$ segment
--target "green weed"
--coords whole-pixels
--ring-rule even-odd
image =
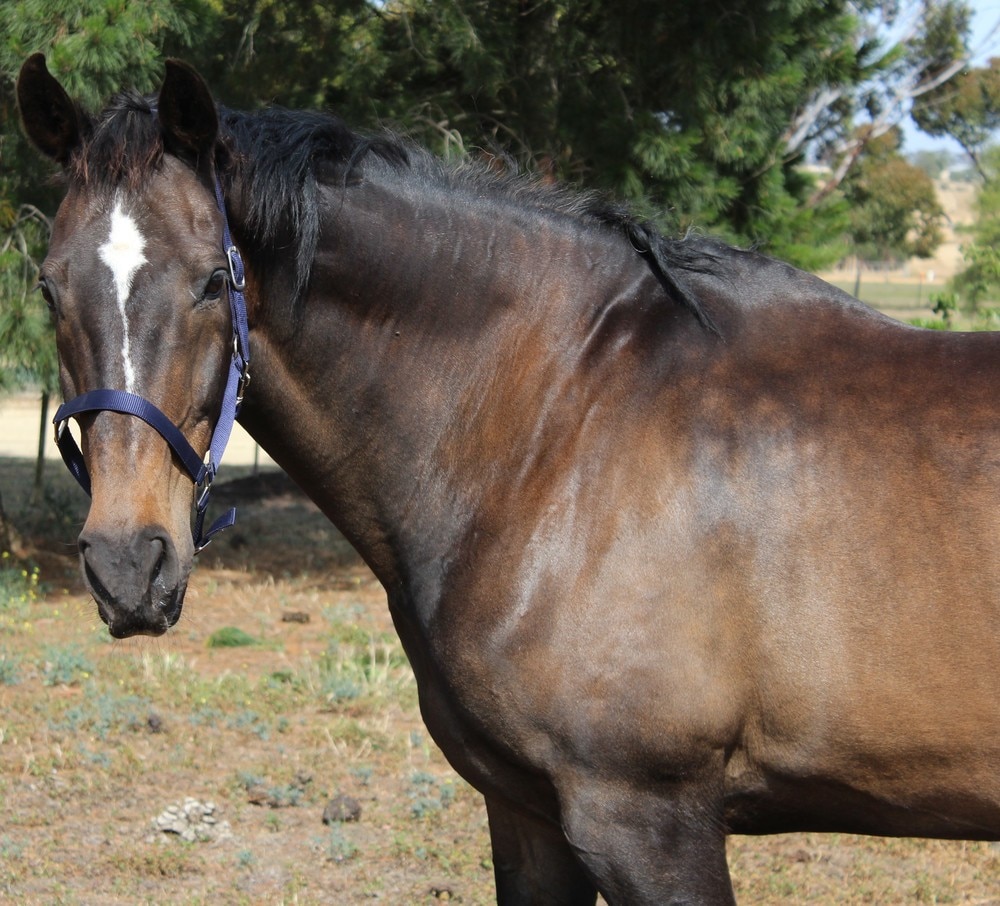
[[[15,685],[20,682],[20,658],[12,653],[0,650],[0,685]]]
[[[41,665],[44,684],[48,686],[75,685],[91,677],[95,669],[93,663],[81,652],[72,648],[49,646],[43,650],[43,659]]]
[[[395,640],[389,640],[366,633],[359,637],[353,629],[342,633],[341,637],[331,640],[326,652],[319,658],[318,669],[321,694],[330,702],[351,701],[365,696],[382,697],[393,697],[404,687],[412,684],[412,674],[401,648]],[[343,634],[349,635],[350,641],[344,641]]]
[[[258,804],[265,804],[274,809],[294,807],[301,805],[306,799],[307,790],[312,781],[310,777],[303,777],[297,776],[289,782],[284,784],[271,784],[263,777],[250,772],[241,771],[236,774],[236,786],[248,793],[253,793],[257,798]]]
[[[114,733],[139,731],[147,726],[151,703],[148,699],[134,695],[122,695],[116,692],[103,692],[87,696],[83,701],[67,710],[60,721],[50,721],[50,726],[53,730],[74,733],[85,730],[100,740],[106,740]]]
[[[323,848],[327,860],[333,862],[344,862],[353,858],[358,852],[358,847],[345,833],[339,825],[333,825],[328,834]]]
[[[426,772],[418,771],[411,776],[408,795],[411,800],[411,816],[417,819],[423,819],[434,813],[447,809],[454,802],[455,792],[455,786],[452,780],[442,780]]]
[[[8,551],[3,551],[0,555],[0,616],[15,620],[22,617],[27,606],[35,602],[40,598],[41,592],[38,566],[26,566],[19,561]]]
[[[240,629],[236,627],[222,627],[211,634],[206,643],[207,647],[214,648],[246,647],[262,645],[262,641]]]
[[[195,851],[194,844],[182,843],[175,846],[157,846],[150,848],[132,849],[114,854],[106,859],[105,870],[118,874],[157,879],[173,879],[204,872],[205,859]]]
[[[270,738],[270,724],[256,712],[248,709],[244,709],[226,719],[226,726],[232,729],[252,732],[264,741]]]

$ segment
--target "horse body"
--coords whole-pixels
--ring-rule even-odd
[[[612,903],[731,903],[724,835],[807,829],[1000,840],[1000,624],[997,407],[1000,344],[989,335],[942,335],[898,326],[813,278],[755,255],[690,240],[672,277],[607,218],[585,216],[563,201],[372,152],[315,183],[315,248],[306,268],[262,243],[253,211],[255,182],[235,163],[226,184],[234,235],[246,254],[254,378],[240,420],[352,541],[386,588],[394,622],[416,673],[424,721],[453,766],[486,795],[500,903],[593,903],[598,890]],[[204,148],[192,167],[170,155],[130,202],[152,222],[183,223],[182,241],[149,240],[146,258],[201,248],[169,278],[142,268],[148,297],[182,295],[168,280],[212,271],[211,196],[205,185]],[[157,439],[107,413],[82,426],[88,459],[122,469],[111,447],[157,447],[135,481],[163,489],[173,513],[186,495]],[[208,90],[175,69],[160,94],[165,146],[190,150]],[[118,520],[117,540],[154,522],[159,545],[183,534],[156,506],[126,507],[97,485],[85,537]],[[113,378],[65,332],[60,340],[67,394]],[[45,271],[52,283],[83,244],[72,187]],[[201,348],[225,331],[216,308],[193,316],[185,342]],[[83,551],[85,571],[148,576],[149,567],[95,560],[93,542]],[[26,83],[21,106],[36,143],[53,154],[53,129],[41,126]],[[177,397],[219,390],[217,355]],[[199,398],[170,414],[196,434],[211,404]],[[190,116],[171,125],[170,78],[181,79]],[[92,585],[104,615],[127,593],[101,597],[110,580]],[[675,277],[698,304],[678,303]],[[170,551],[182,573],[185,549]]]
[[[309,303],[296,347],[325,347],[331,361],[356,365],[342,385],[304,363],[293,388],[268,375],[243,420],[258,437],[294,436],[300,424],[303,455],[277,459],[305,484],[318,472],[355,480],[319,503],[342,526],[359,517],[358,500],[373,502],[364,525],[348,532],[389,589],[396,625],[418,673],[425,718],[448,757],[480,788],[541,805],[549,821],[560,821],[558,778],[586,763],[615,780],[640,763],[657,775],[712,761],[726,788],[725,824],[740,833],[804,828],[990,837],[998,834],[996,648],[982,646],[983,628],[998,623],[996,578],[982,567],[997,555],[996,470],[988,454],[998,437],[991,397],[1000,369],[994,338],[917,332],[892,323],[780,265],[729,252],[730,278],[702,278],[723,342],[664,303],[644,263],[625,250],[601,280],[579,280],[582,261],[601,257],[577,236],[533,234],[539,248],[560,248],[529,293],[502,271],[510,253],[489,222],[464,214],[460,198],[446,210],[393,212],[392,222],[420,223],[421,233],[365,262],[393,224],[377,222],[386,201],[352,210],[334,194],[329,229],[341,237],[332,271],[314,275],[329,296]],[[801,282],[800,295],[741,309],[732,287],[770,277]],[[375,284],[386,294],[363,311],[392,313],[378,324],[346,325],[338,314]],[[408,278],[417,262],[448,275],[456,297],[423,296]],[[328,434],[315,444],[317,391],[352,407],[326,420]],[[504,781],[513,772],[519,792],[545,778],[536,794],[511,796]],[[462,239],[461,256],[436,240],[451,231]],[[282,400],[304,399],[290,427]],[[315,458],[315,449],[335,452],[336,466]],[[269,408],[274,422],[258,425],[258,407]],[[952,818],[951,802],[973,818]]]

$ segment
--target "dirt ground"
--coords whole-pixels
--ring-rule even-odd
[[[110,642],[79,579],[70,544],[82,512],[67,501],[74,490],[60,480],[53,522],[66,521],[66,541],[22,542],[23,564],[36,564],[42,589],[25,597],[0,604],[0,678],[15,673],[14,681],[0,684],[0,900],[22,903],[270,903],[431,902],[440,897],[487,903],[491,886],[484,816],[477,796],[450,771],[419,722],[413,678],[392,633],[382,590],[332,527],[277,473],[219,489],[218,506],[244,502],[237,529],[205,551],[193,576],[181,622],[165,639]],[[164,810],[189,798],[215,805],[216,826],[228,823],[228,833],[192,842],[153,827]],[[0,459],[0,480],[9,515],[22,508],[11,488],[28,479],[29,461]],[[323,810],[337,794],[349,795],[361,810],[359,820],[323,824]],[[209,647],[212,634],[236,626],[258,642],[244,647]]]
[[[0,458],[0,491],[23,536],[18,552],[0,568],[0,739],[0,900],[28,904],[299,904],[493,902],[492,873],[484,811],[479,796],[451,771],[421,725],[412,676],[392,631],[382,590],[336,531],[279,473],[223,484],[217,505],[239,504],[239,525],[205,551],[194,573],[181,623],[163,639],[111,643],[77,575],[72,545],[84,512],[82,495],[57,471],[44,501],[27,505],[30,460]],[[742,904],[961,903],[1000,906],[1000,849],[993,844],[807,835],[732,839],[729,850],[734,880]],[[188,842],[154,823],[172,804],[183,811],[185,798],[213,806],[211,825],[199,824],[203,838]],[[212,647],[212,639],[237,628],[257,642],[243,647]],[[338,816],[358,819],[323,824],[324,809],[339,795]]]

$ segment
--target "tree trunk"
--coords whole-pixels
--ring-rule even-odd
[[[16,540],[16,533],[7,516],[3,504],[2,493],[0,493],[0,552],[11,552]]]
[[[50,393],[45,389],[41,396],[41,410],[37,452],[32,493],[32,500],[35,504],[42,499],[44,473],[46,440],[49,428],[48,418],[50,398]]]

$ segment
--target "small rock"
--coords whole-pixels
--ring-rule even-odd
[[[163,721],[160,715],[154,711],[150,711],[147,718],[147,728],[152,733],[162,733],[164,730]]]
[[[215,803],[203,803],[191,797],[186,797],[182,805],[172,804],[151,821],[154,830],[164,833],[176,834],[187,842],[203,842],[226,839],[232,836],[229,821],[219,821],[215,814],[216,808]]]
[[[355,798],[342,794],[338,794],[325,807],[322,818],[324,824],[329,824],[345,822],[354,822],[359,820],[361,815],[361,805]]]

